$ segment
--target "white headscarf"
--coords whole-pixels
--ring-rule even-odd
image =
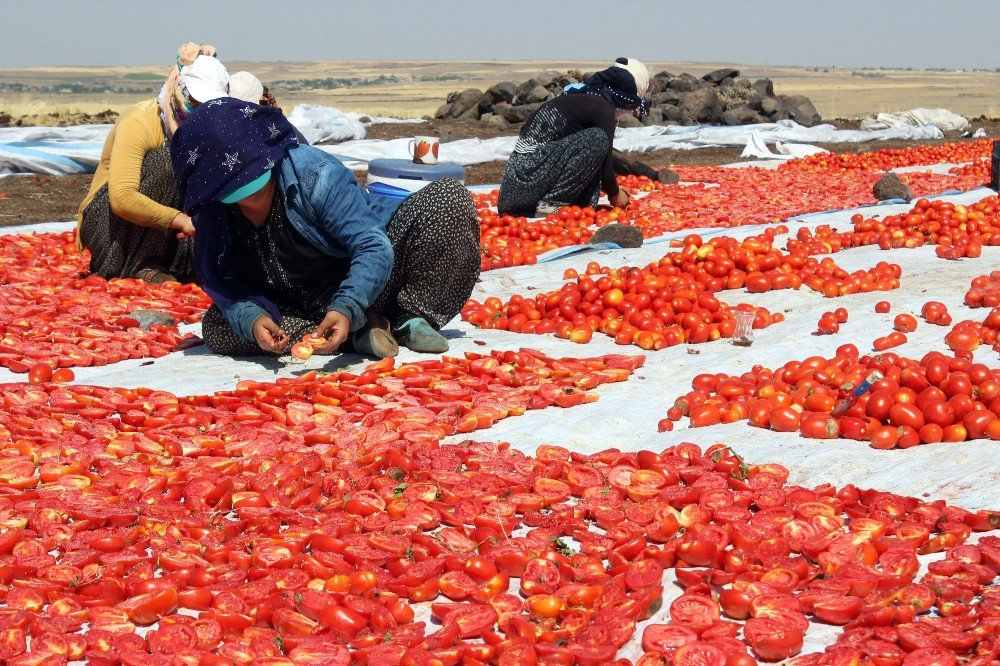
[[[259,104],[264,92],[264,87],[257,77],[251,73],[246,71],[242,71],[232,74],[229,78],[229,96],[248,103]]]
[[[621,58],[613,64],[617,67],[623,68],[631,74],[635,82],[637,90],[636,95],[641,98],[645,96],[649,86],[649,73],[647,68],[643,63],[636,59],[632,58]],[[619,60],[625,60],[624,64]]]

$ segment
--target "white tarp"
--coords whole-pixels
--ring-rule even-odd
[[[773,123],[730,127],[703,126],[689,127],[652,126],[633,128],[619,128],[616,132],[615,147],[626,152],[647,152],[664,149],[689,150],[708,147],[745,146],[756,133],[764,143],[801,144],[859,142],[882,140],[926,140],[943,138],[942,132],[934,126],[903,125],[874,131],[839,130],[830,124],[807,128],[788,120]],[[0,131],[0,175],[15,173],[43,173],[52,175],[92,171],[99,158],[104,139],[111,126],[83,126],[83,128],[18,128]],[[364,137],[364,125],[361,114],[345,114],[328,107],[300,105],[292,112],[292,120],[310,141],[332,141],[339,137]],[[335,155],[355,170],[366,169],[369,160],[379,158],[409,158],[408,138],[385,141],[355,138],[334,145],[320,146],[324,150]],[[491,139],[466,139],[442,144],[440,159],[464,165],[507,160],[517,138],[508,136]],[[368,117],[371,123],[390,122],[387,118]]]
[[[940,108],[931,109],[925,108],[917,108],[897,113],[879,113],[875,117],[862,120],[860,127],[864,130],[880,130],[904,126],[921,126],[932,125],[943,131],[963,131],[969,128],[970,124],[966,118],[949,110]]]
[[[776,142],[775,147],[776,152],[771,152],[764,141],[760,133],[755,131],[751,135],[740,157],[777,160],[786,160],[803,157],[814,154],[829,152],[817,146],[806,144],[785,144],[781,142]]]
[[[755,136],[763,143],[802,144],[847,142],[852,143],[879,140],[926,140],[943,138],[941,131],[932,126],[917,127],[904,126],[875,131],[839,130],[830,124],[807,128],[789,120],[773,123],[728,127],[706,126],[687,127],[673,126],[652,126],[616,129],[614,147],[625,152],[648,152],[665,149],[690,150],[709,147],[744,146]],[[441,144],[440,159],[466,165],[507,159],[516,141],[516,137],[500,137],[492,139],[466,139]],[[388,141],[351,141],[322,148],[342,159],[348,167],[356,170],[367,168],[367,161],[378,158],[404,159],[409,157],[407,138]]]
[[[352,112],[346,112],[330,107],[306,104],[298,104],[288,116],[288,119],[306,138],[312,144],[364,139],[366,133],[365,128],[373,124],[384,123],[420,123],[425,121],[416,118],[401,119],[373,116]]]

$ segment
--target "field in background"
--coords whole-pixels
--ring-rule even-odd
[[[323,104],[344,110],[399,117],[417,117],[433,114],[449,92],[471,87],[483,89],[504,79],[519,82],[544,71],[593,70],[606,64],[602,62],[519,61],[445,62],[354,61],[348,62],[226,62],[231,72],[246,68],[265,82],[332,78],[374,79],[385,75],[400,79],[391,83],[325,90],[275,91],[286,113],[299,103]],[[831,69],[827,71],[799,67],[737,66],[746,78],[772,78],[777,93],[807,95],[824,118],[859,118],[883,111],[895,111],[918,107],[943,107],[970,117],[1000,117],[1000,72],[976,72]],[[119,112],[135,101],[151,96],[167,67],[95,68],[67,68],[0,69],[0,84],[58,87],[78,84],[86,88],[104,85],[123,92],[101,93],[53,92],[19,92],[0,89],[0,112],[30,124],[50,124],[79,122],[108,109]],[[731,63],[649,62],[651,72],[691,73],[698,76]]]

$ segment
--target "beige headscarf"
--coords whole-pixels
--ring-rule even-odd
[[[178,47],[176,61],[159,93],[158,100],[164,123],[165,131],[168,137],[173,135],[180,123],[178,116],[178,110],[187,108],[180,84],[180,68],[193,64],[199,55],[215,56],[217,52],[214,46],[189,42]]]

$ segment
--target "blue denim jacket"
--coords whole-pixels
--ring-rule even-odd
[[[277,167],[277,185],[284,192],[287,216],[294,228],[311,244],[326,255],[350,260],[350,270],[326,309],[341,312],[350,320],[352,332],[366,324],[365,311],[388,282],[393,266],[393,250],[384,230],[400,202],[368,193],[358,185],[353,173],[332,156],[314,147],[301,145],[291,149]],[[261,315],[268,314],[280,324],[280,315],[273,303],[232,278],[230,243],[228,228],[229,206],[214,202],[200,211],[194,218],[196,230],[194,243],[195,268],[200,284],[239,336],[246,341],[253,341],[252,325]]]

